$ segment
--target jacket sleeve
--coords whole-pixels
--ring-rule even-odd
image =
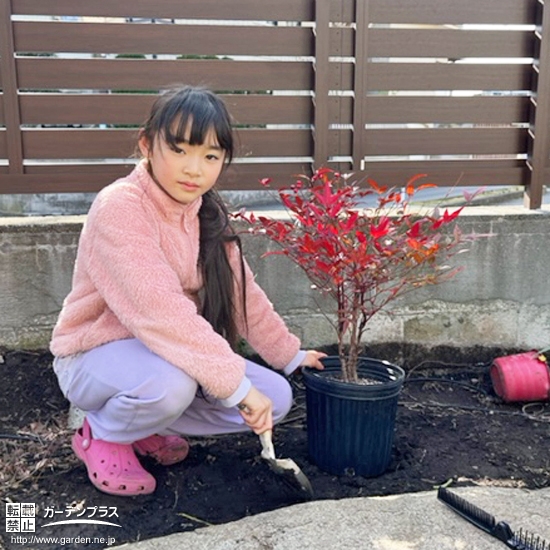
[[[233,352],[228,342],[214,331],[212,327],[198,312],[195,302],[184,294],[178,275],[169,264],[160,246],[160,229],[151,216],[145,213],[141,197],[130,194],[100,203],[90,211],[86,228],[88,249],[83,256],[86,271],[111,312],[129,331],[152,351],[184,371],[201,385],[207,393],[217,398],[226,399],[243,392],[245,365],[244,359]]]
[[[238,298],[235,305],[238,312],[237,319],[238,328],[241,335],[258,354],[270,365],[277,369],[282,370],[290,366],[292,371],[297,365],[292,364],[299,358],[300,340],[290,332],[284,321],[274,309],[273,305],[265,293],[256,282],[253,273],[243,257],[244,266],[246,305],[246,318],[242,306],[242,299]],[[240,259],[240,253],[237,245],[230,245],[229,257],[236,280],[236,296],[242,296],[242,289]]]

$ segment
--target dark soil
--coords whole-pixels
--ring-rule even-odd
[[[190,456],[183,463],[167,468],[144,462],[157,479],[158,487],[153,495],[128,498],[110,496],[99,492],[89,483],[84,466],[75,458],[70,448],[70,432],[66,425],[68,405],[57,388],[48,353],[1,352],[0,375],[4,382],[0,388],[0,484],[3,518],[7,503],[33,503],[37,505],[35,533],[7,533],[3,526],[0,532],[0,548],[4,544],[6,549],[105,548],[114,539],[116,545],[232,521],[247,516],[295,504],[301,500],[261,461],[259,439],[253,434],[192,439]],[[444,348],[427,350],[411,346],[381,346],[368,351],[370,356],[385,358],[404,366],[408,374],[399,403],[392,461],[388,470],[380,477],[335,476],[322,472],[308,459],[305,427],[304,396],[299,379],[296,384],[296,405],[286,422],[276,428],[274,442],[278,456],[294,458],[309,478],[319,500],[425,491],[447,482],[455,486],[476,485],[497,485],[536,489],[550,486],[550,403],[504,404],[494,393],[489,375],[489,366],[493,358],[514,352],[495,349],[456,350]],[[66,519],[72,506],[84,517],[95,515],[122,527],[78,524],[43,527],[45,523]],[[32,534],[41,537],[58,537],[58,542],[22,542]],[[69,544],[68,537],[83,537]]]

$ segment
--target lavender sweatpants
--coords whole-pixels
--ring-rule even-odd
[[[54,366],[62,392],[71,403],[85,412],[95,438],[118,443],[130,443],[153,434],[210,435],[240,432],[249,430],[236,407],[226,408],[215,399],[197,394],[197,382],[184,372],[153,353],[136,338],[111,342],[83,353],[68,357],[55,359]],[[290,385],[283,376],[250,361],[246,361],[246,375],[257,389],[272,400],[274,424],[284,418],[292,406],[292,393]]]

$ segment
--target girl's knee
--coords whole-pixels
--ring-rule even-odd
[[[130,408],[143,421],[153,424],[166,424],[180,416],[191,403],[195,397],[197,389],[197,382],[181,371],[168,371],[164,377],[159,372],[149,377],[133,388],[119,393],[118,396],[114,396],[114,407],[119,406],[127,410],[130,416]]]
[[[182,384],[175,384],[164,386],[159,394],[152,399],[151,406],[151,413],[160,418],[167,419],[176,419],[185,411],[196,397],[197,387],[196,382],[190,380]]]

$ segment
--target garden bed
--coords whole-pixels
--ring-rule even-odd
[[[88,482],[84,466],[74,456],[70,448],[71,431],[66,426],[68,405],[59,391],[51,367],[51,356],[46,353],[1,352],[0,372],[4,383],[0,389],[0,482],[3,517],[6,503],[33,503],[37,506],[35,535],[45,537],[89,537],[92,542],[86,543],[82,538],[64,548],[104,548],[108,543],[94,543],[93,538],[114,538],[116,545],[232,521],[247,516],[295,504],[300,500],[269,469],[259,457],[260,445],[257,437],[252,434],[191,439],[191,453],[183,463],[167,468],[144,462],[157,479],[158,487],[153,495],[128,498],[110,496],[99,492]],[[535,489],[550,486],[550,403],[504,404],[494,393],[487,369],[494,357],[510,353],[497,349],[456,350],[449,348],[425,349],[413,346],[379,346],[369,351],[370,356],[390,359],[406,368],[407,377],[399,404],[392,462],[387,472],[376,478],[349,476],[336,477],[322,472],[308,460],[305,426],[304,396],[299,377],[295,380],[296,404],[286,421],[275,429],[274,443],[278,456],[293,458],[302,468],[314,487],[316,499],[337,499],[430,490],[439,485],[494,485]],[[95,508],[95,520],[101,515],[110,515],[108,521],[116,523],[121,527],[79,524],[42,527],[44,523],[90,516]],[[7,533],[2,529],[3,544],[7,550],[26,548],[45,549],[58,548],[59,544],[37,543],[27,546],[20,544],[23,533]]]

